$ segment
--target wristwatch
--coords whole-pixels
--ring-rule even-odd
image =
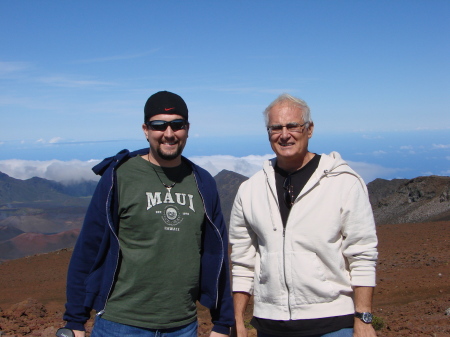
[[[71,329],[63,328],[59,328],[56,333],[56,336],[59,337],[73,337],[75,336],[73,331]]]
[[[361,312],[355,312],[354,316],[360,319],[361,319],[361,321],[367,324],[368,324],[372,323],[373,317],[373,315],[369,312],[365,312],[359,313]]]

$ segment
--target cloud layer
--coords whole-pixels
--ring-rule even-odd
[[[24,160],[14,159],[8,160],[0,160],[0,171],[14,178],[24,180],[34,177],[38,177],[68,184],[75,182],[91,180],[98,180],[99,178],[92,172],[91,168],[100,161],[99,160],[79,161],[81,160],[59,161],[61,160],[39,161]]]
[[[60,182],[67,184],[84,180],[97,180],[100,178],[94,174],[91,168],[101,161],[97,160],[82,161],[78,160],[62,161],[58,160],[42,161],[38,161],[11,159],[9,160],[0,160],[0,171],[14,178],[23,180],[35,177],[39,177]],[[243,175],[249,177],[261,169],[264,161],[273,157],[273,154],[263,155],[264,156],[253,155],[242,157],[237,157],[226,155],[200,156],[190,157],[189,159],[204,168],[214,176],[224,169],[238,173]],[[348,161],[349,165],[359,174],[360,174],[367,183],[379,177],[391,176],[400,170],[397,169],[387,168],[380,165],[366,163],[362,162]]]

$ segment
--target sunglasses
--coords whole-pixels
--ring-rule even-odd
[[[188,123],[186,120],[182,119],[176,119],[171,121],[155,120],[146,122],[147,127],[151,129],[151,130],[160,131],[165,131],[169,125],[173,131],[177,131],[185,129]]]
[[[289,209],[291,208],[295,200],[294,193],[294,189],[292,184],[291,183],[291,177],[289,174],[284,181],[283,185],[284,193],[284,201],[286,205]]]

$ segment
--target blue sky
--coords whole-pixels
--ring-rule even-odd
[[[143,107],[147,98],[156,91],[167,90],[180,94],[187,102],[190,112],[191,131],[185,155],[210,168],[212,173],[226,167],[249,175],[258,168],[261,160],[271,155],[261,112],[279,94],[286,92],[308,101],[315,124],[315,132],[309,149],[320,154],[338,150],[368,182],[376,178],[411,178],[421,175],[450,175],[450,2],[446,0],[348,1],[132,1],[47,1],[1,0],[0,8],[0,171],[21,179],[36,173],[52,179],[49,167],[56,165],[85,168],[91,164],[88,160],[99,160],[124,148],[135,149],[147,146],[142,133]]]

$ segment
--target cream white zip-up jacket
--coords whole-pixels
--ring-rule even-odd
[[[254,294],[254,316],[276,320],[306,319],[336,316],[354,313],[353,293],[352,286],[375,286],[375,269],[377,257],[377,240],[374,220],[365,183],[348,165],[336,151],[328,155],[322,154],[318,167],[296,199],[284,230],[279,210],[274,171],[275,159],[265,162],[264,168],[241,185],[236,196],[231,214],[229,235],[232,248],[231,256],[233,281],[233,291]]]

